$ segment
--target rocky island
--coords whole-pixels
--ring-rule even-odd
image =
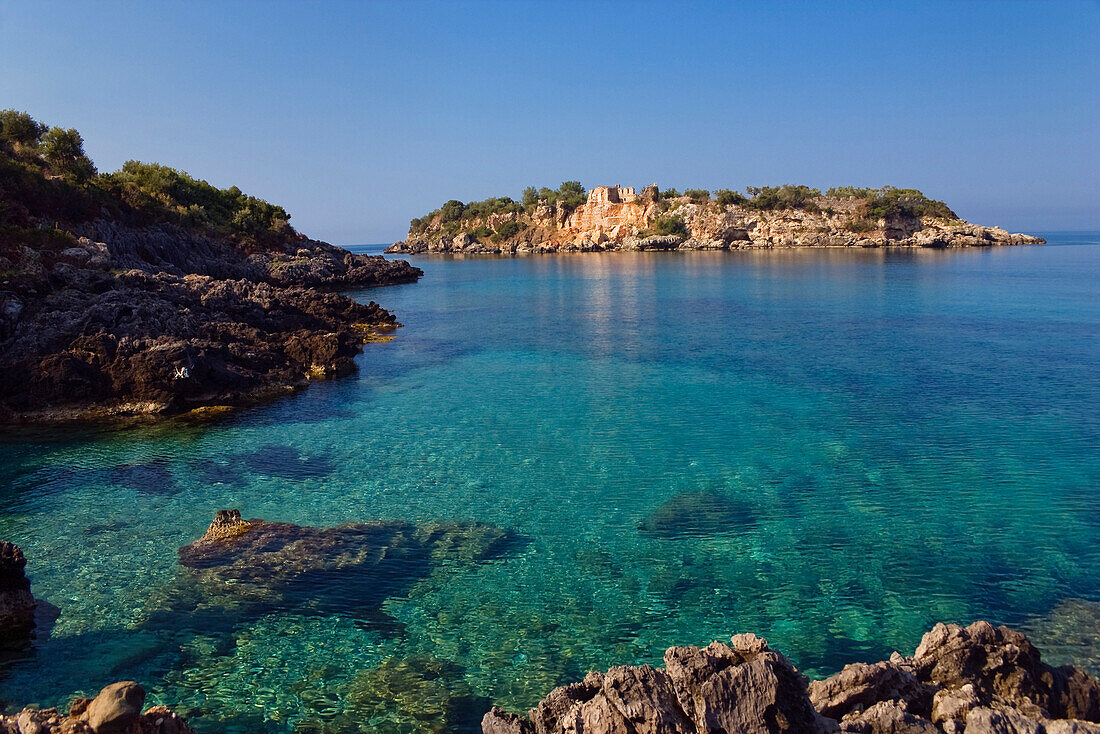
[[[466,204],[453,199],[426,216],[412,220],[407,238],[386,250],[392,253],[475,253],[512,255],[524,253],[671,250],[715,250],[808,247],[966,247],[1000,245],[1042,244],[1041,238],[968,223],[956,215],[945,203],[929,199],[915,189],[836,187],[825,192],[804,186],[750,187],[746,192],[660,189],[655,183],[638,192],[632,187],[600,186],[587,191],[573,180],[555,190],[527,188],[519,202],[504,196]]]
[[[45,127],[23,112],[0,111],[0,424],[187,412],[196,408],[240,404],[301,387],[311,379],[347,373],[364,342],[397,325],[394,315],[372,302],[364,305],[333,290],[415,281],[423,272],[405,262],[354,254],[295,232],[284,209],[233,188],[220,189],[167,166],[129,161],[117,173],[97,174],[76,131]]]

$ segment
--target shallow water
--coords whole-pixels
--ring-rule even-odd
[[[934,621],[993,620],[1040,631],[1049,658],[1095,666],[1100,646],[1100,234],[1054,233],[1045,247],[934,251],[595,254],[507,259],[414,259],[427,275],[418,283],[356,293],[394,309],[405,326],[390,343],[367,345],[358,374],[206,426],[164,425],[110,432],[26,431],[0,442],[0,534],[25,548],[34,593],[62,610],[53,631],[0,677],[0,700],[54,705],[123,677],[143,681],[153,701],[179,707],[204,731],[292,731],[385,731],[470,730],[490,701],[521,711],[554,686],[610,664],[656,662],[669,644],[703,643],[749,629],[766,637],[811,675],[828,674],[850,660],[880,660],[896,649],[909,653]],[[197,614],[194,598],[181,591],[176,549],[202,534],[216,509],[230,507],[254,517],[321,526],[368,520],[475,520],[513,531],[520,540],[490,559],[447,554],[377,579],[381,603],[362,615],[358,586],[317,608],[290,594],[259,611]]]

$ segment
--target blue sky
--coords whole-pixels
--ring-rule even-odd
[[[300,231],[340,244],[401,239],[410,219],[453,197],[468,201],[576,178],[583,183],[715,188],[784,183],[912,186],[947,202],[969,220],[1022,230],[1100,228],[1100,2],[853,3],[499,2],[347,3],[57,2],[1,0],[0,8],[0,106],[24,109],[43,121],[78,128],[100,170],[113,170],[130,157],[172,165],[221,186],[233,185],[287,207]]]

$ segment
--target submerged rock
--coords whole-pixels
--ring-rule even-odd
[[[315,718],[306,719],[296,727],[297,734],[341,734],[349,732],[401,732],[409,734],[438,734],[475,729],[480,716],[489,703],[487,699],[476,696],[463,678],[463,669],[456,664],[427,655],[418,655],[408,658],[387,660],[377,667],[360,672],[348,686],[346,691],[347,709],[337,716],[325,719]]]
[[[185,720],[164,706],[153,707],[142,713],[146,693],[140,685],[131,680],[107,685],[94,699],[76,698],[66,716],[55,709],[25,709],[17,714],[0,716],[0,732],[7,734],[194,734]]]
[[[756,524],[755,514],[751,507],[724,494],[711,490],[680,492],[659,506],[639,523],[639,529],[646,534],[662,537],[675,537],[685,535],[708,535],[734,533]]]
[[[766,641],[751,634],[733,636],[730,645],[715,642],[705,648],[689,647],[669,648],[663,671],[649,666],[613,668],[605,674],[591,672],[582,682],[556,688],[524,718],[493,707],[481,721],[484,734],[692,734],[712,733],[809,734],[1100,734],[1100,683],[1071,666],[1055,668],[1043,663],[1037,650],[1020,632],[978,621],[968,627],[939,624],[924,637],[912,658],[894,654],[889,661],[872,664],[854,663],[830,678],[810,683],[783,656],[769,649]]]
[[[518,540],[512,532],[476,522],[431,523],[420,526],[400,521],[381,521],[320,528],[254,519],[245,521],[238,510],[221,510],[203,537],[179,550],[179,563],[189,571],[186,576],[204,602],[250,615],[281,609],[321,613],[345,613],[365,621],[375,621],[386,598],[407,593],[415,583],[428,575],[439,562],[450,560],[477,562],[499,555],[514,547]]]

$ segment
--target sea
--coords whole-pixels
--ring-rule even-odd
[[[1024,629],[1052,663],[1074,663],[1100,673],[1100,232],[1049,232],[1043,246],[945,250],[801,250],[544,255],[517,258],[426,256],[408,258],[425,272],[420,282],[351,292],[393,310],[403,325],[389,342],[367,344],[352,376],[314,384],[295,395],[205,422],[173,420],[131,427],[22,429],[0,435],[0,536],[24,548],[33,594],[53,606],[29,649],[6,653],[0,665],[0,702],[60,707],[115,680],[138,680],[149,698],[186,714],[199,732],[473,732],[491,704],[525,712],[555,687],[616,664],[659,664],[664,650],[755,631],[812,678],[829,675],[848,663],[910,653],[934,623],[985,620]],[[176,551],[201,536],[219,509],[239,509],[245,517],[323,528],[358,522],[405,529],[373,550],[388,557],[363,579],[309,571],[309,545],[299,551],[302,570],[258,602],[236,595],[233,578],[195,586]],[[445,542],[408,554],[408,541],[455,527]]]

